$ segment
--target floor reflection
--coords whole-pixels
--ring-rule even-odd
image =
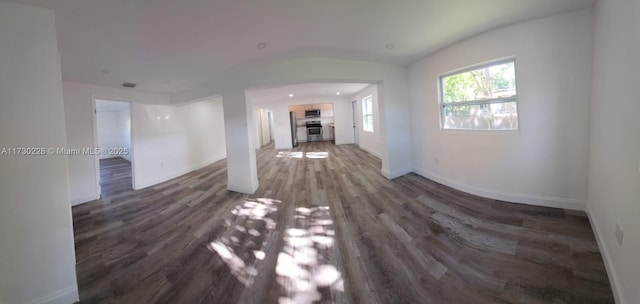
[[[280,304],[297,303],[331,302],[332,293],[344,291],[344,282],[341,274],[334,264],[336,264],[334,253],[334,236],[333,223],[328,206],[317,206],[319,207],[306,208],[300,207],[295,209],[294,227],[287,228],[284,237],[285,244],[278,256],[276,271],[278,282],[284,290],[284,296],[279,299]]]
[[[279,151],[276,155],[277,158],[290,158],[301,159],[305,157],[311,159],[324,159],[329,158],[329,153],[327,152],[306,152],[297,151],[293,152],[283,151]]]
[[[208,246],[209,250],[218,254],[222,260],[226,263],[232,273],[240,282],[246,286],[250,286],[253,282],[254,277],[258,274],[255,266],[256,260],[263,260],[265,257],[264,248],[266,244],[266,239],[276,228],[275,214],[278,209],[278,205],[281,201],[264,198],[260,198],[256,200],[247,200],[235,207],[232,211],[233,217],[225,221],[225,231],[222,236],[211,242]]]

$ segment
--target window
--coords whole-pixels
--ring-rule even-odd
[[[518,130],[517,97],[515,71],[515,58],[476,65],[472,67],[446,74],[439,77],[440,95],[441,125],[443,129],[484,130]]]
[[[371,95],[367,96],[362,99],[363,113],[363,131],[372,132],[374,132],[373,117],[373,99]]]

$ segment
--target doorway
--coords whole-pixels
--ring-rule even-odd
[[[273,131],[274,121],[273,112],[271,111],[269,111],[267,112],[268,116],[269,132],[269,136],[270,142],[273,142],[274,140],[274,129]]]
[[[255,115],[254,119],[256,123],[256,138],[257,148],[262,147],[272,142],[274,137],[273,130],[273,111],[266,109],[258,109],[255,111]]]
[[[97,174],[96,178],[100,195],[104,198],[133,190],[132,142],[131,121],[131,111],[129,102],[104,99],[94,98],[95,111],[94,112],[94,139],[96,149],[94,154],[97,168]]]

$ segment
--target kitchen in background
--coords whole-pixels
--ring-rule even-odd
[[[294,105],[289,106],[292,127],[295,126],[294,136],[292,140],[295,147],[300,142],[323,141],[334,141],[334,121],[333,104],[329,103],[325,103],[323,104],[316,104]]]

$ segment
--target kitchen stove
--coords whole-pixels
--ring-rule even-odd
[[[313,120],[315,121],[308,121],[306,122],[307,134],[307,140],[308,142],[317,141],[322,141],[322,132],[323,134],[321,121]]]

